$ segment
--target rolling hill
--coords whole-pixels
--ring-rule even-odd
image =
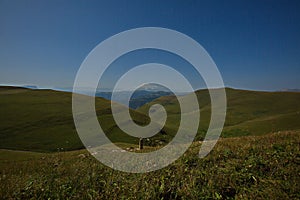
[[[222,137],[230,138],[220,138],[213,150],[204,159],[199,159],[198,155],[201,142],[194,142],[185,154],[173,163],[163,169],[152,172],[132,174],[114,170],[98,162],[87,150],[83,149],[74,127],[71,108],[71,93],[48,90],[36,90],[14,87],[0,87],[0,141],[0,195],[2,199],[152,199],[299,199],[299,150],[300,133],[299,126],[299,93],[279,92],[260,92],[230,89],[226,89],[228,101],[228,112]],[[149,106],[158,103],[164,105],[169,114],[166,127],[152,139],[167,142],[175,134],[179,121],[180,112],[177,99],[171,95],[154,100],[137,110],[130,110],[131,115],[137,124],[146,125],[150,119],[143,113],[147,113]],[[137,146],[137,139],[129,136],[122,132],[115,124],[111,114],[110,101],[100,98],[96,98],[96,110],[99,122],[110,139],[123,149]],[[201,90],[196,92],[200,103],[201,117],[198,139],[202,137],[209,122],[210,112],[210,99],[207,90]],[[157,150],[162,145],[154,147],[147,146],[142,150],[132,150],[141,153]],[[58,151],[53,153],[44,153]]]
[[[300,128],[300,93],[290,92],[265,92],[241,90],[226,88],[227,104],[227,112],[224,130],[222,133],[222,137],[226,137],[250,135],[257,135],[286,130],[295,130]],[[169,96],[165,97],[161,97],[139,108],[138,111],[143,113],[147,113],[150,106],[156,104],[160,104],[164,106],[168,114],[167,126],[176,129],[178,128],[180,121],[180,109],[179,104],[175,96]],[[198,132],[198,139],[203,138],[209,125],[211,108],[208,90],[198,90],[196,93],[199,102],[201,117]]]
[[[17,87],[0,87],[0,108],[1,112],[0,119],[0,149],[11,149],[35,151],[56,151],[81,149],[83,146],[76,132],[73,120],[72,111],[72,94],[68,92],[62,92],[50,90],[34,90]],[[107,136],[114,142],[121,142],[125,143],[138,144],[138,138],[133,137],[126,134],[118,128],[112,116],[110,101],[96,97],[96,109],[98,120]],[[141,125],[145,125],[149,123],[149,117],[130,109],[130,113],[136,123]],[[165,135],[159,134],[152,138],[171,137],[173,131],[168,130],[166,126],[162,131]],[[167,132],[171,134],[165,134]]]
[[[0,127],[0,148],[21,150],[38,151],[43,152],[81,149],[83,147],[75,129],[71,108],[72,94],[68,92],[62,92],[50,90],[34,90],[17,87],[0,87],[0,107],[1,113],[0,118],[1,122]],[[226,89],[228,102],[227,115],[222,137],[230,137],[250,135],[258,135],[286,130],[293,130],[300,129],[300,93],[288,92],[262,92],[230,89]],[[130,109],[130,113],[136,123],[141,125],[145,125],[149,123],[148,110],[149,106],[158,103],[164,105],[168,113],[167,123],[163,129],[156,135],[146,141],[146,145],[155,146],[167,143],[176,133],[180,120],[180,112],[177,99],[173,96],[165,96],[157,99],[135,110]],[[118,128],[112,116],[110,101],[97,97],[96,100],[96,110],[99,122],[107,136],[114,142],[121,143],[138,144],[138,138],[133,137],[128,135]],[[201,117],[197,140],[203,139],[210,119],[210,99],[207,90],[200,90],[196,92],[199,101],[201,113]]]

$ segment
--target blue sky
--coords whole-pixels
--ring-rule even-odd
[[[97,44],[111,36],[125,30],[141,27],[162,27],[177,30],[193,38],[205,48],[214,60],[222,75],[226,86],[258,90],[279,90],[285,88],[300,88],[300,1],[190,1],[74,1],[40,0],[30,1],[0,0],[0,84],[27,85],[36,85],[40,87],[55,87],[64,88],[72,86],[76,73],[85,57]],[[124,59],[120,58],[114,63],[104,79],[105,87],[110,87],[115,79],[126,69],[137,63],[141,64],[156,60],[167,63],[171,66],[178,66],[194,83],[195,87],[201,87],[189,65],[164,52],[150,51],[136,52]]]

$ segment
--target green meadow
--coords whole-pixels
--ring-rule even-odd
[[[260,135],[273,132],[288,130],[295,130],[300,129],[300,92],[265,92],[241,90],[226,88],[227,104],[227,113],[224,127],[221,137],[232,137],[256,135]],[[166,124],[169,128],[178,129],[180,122],[180,106],[175,96],[165,96],[157,99],[139,108],[138,111],[143,113],[147,113],[151,105],[156,104],[162,104],[168,113],[168,118]],[[200,140],[204,138],[207,129],[210,121],[211,107],[209,94],[208,90],[199,90],[195,92],[198,98],[200,110],[200,119],[198,133],[198,139]]]
[[[284,132],[268,134],[261,136],[250,136],[220,139],[211,153],[203,159],[198,159],[198,153],[200,146],[196,141],[181,158],[167,167],[157,171],[141,174],[133,174],[116,171],[101,164],[85,150],[51,153],[38,153],[2,150],[0,152],[0,196],[4,199],[125,199],[300,199],[299,191],[300,183],[299,179],[300,167],[300,131],[285,131]]]
[[[61,92],[50,90],[33,90],[15,87],[0,87],[0,107],[1,111],[0,120],[0,199],[299,199],[300,177],[300,93],[294,92],[264,92],[240,90],[226,88],[227,98],[227,115],[223,132],[217,144],[207,157],[200,159],[198,153],[210,120],[210,98],[207,90],[200,90],[196,92],[199,102],[201,116],[197,137],[187,152],[176,161],[167,167],[157,171],[143,174],[133,174],[116,171],[100,163],[84,149],[75,129],[72,114],[72,94],[67,92]],[[140,151],[154,151],[168,143],[176,133],[180,122],[180,109],[177,99],[173,96],[166,96],[157,99],[135,110],[130,110],[130,114],[137,124],[146,125],[150,122],[148,111],[151,105],[159,103],[164,106],[168,114],[166,125],[158,134],[150,138],[146,143],[145,149]],[[111,113],[110,101],[97,97],[95,107],[99,122],[108,137],[119,146],[124,149],[132,148],[136,150],[138,139],[128,135],[118,128]]]

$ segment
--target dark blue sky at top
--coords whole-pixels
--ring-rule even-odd
[[[102,41],[115,34],[129,29],[141,27],[162,27],[176,30],[190,36],[202,45],[215,61],[223,77],[225,85],[230,87],[263,90],[277,90],[285,88],[300,88],[300,1],[189,1],[57,1],[28,1],[0,0],[0,84],[27,85],[37,85],[41,87],[53,87],[64,88],[72,86],[76,73],[84,59],[91,50]],[[197,80],[193,70],[183,62],[163,52],[153,51],[145,51],[116,61],[103,80],[105,87],[110,87],[114,79],[122,74],[127,67],[152,61],[165,62],[176,67],[180,65],[181,69],[192,82]],[[201,84],[195,83],[195,87],[201,87]]]

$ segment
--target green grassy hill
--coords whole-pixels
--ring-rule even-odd
[[[84,148],[76,132],[73,120],[71,106],[72,94],[67,92],[62,92],[50,90],[36,90],[14,87],[0,87],[0,108],[1,112],[0,119],[0,148],[36,151],[47,151],[68,150]],[[138,144],[138,139],[130,136],[121,131],[116,125],[111,114],[110,101],[100,98],[96,98],[96,110],[99,122],[107,136],[114,142],[120,142]],[[145,125],[149,122],[149,118],[142,114],[131,110],[130,112],[133,118],[138,124]],[[163,132],[170,132],[170,134],[164,134],[164,137],[171,137],[171,132],[165,127]],[[155,137],[160,137],[159,134]]]
[[[50,151],[79,149],[83,147],[75,129],[72,115],[71,104],[72,97],[71,93],[48,90],[36,90],[14,87],[0,87],[0,108],[1,112],[0,119],[0,148],[5,149],[13,149],[45,152]],[[228,89],[226,89],[228,102],[227,116],[224,130],[221,136],[226,137],[249,135],[257,135],[279,131],[300,129],[300,93],[286,92],[262,92]],[[172,96],[166,96],[155,100],[137,110],[130,110],[131,115],[137,124],[144,125],[149,124],[149,119],[147,115],[149,106],[155,103],[159,103],[165,106],[168,112],[168,117],[166,125],[160,133],[151,138],[145,144],[153,146],[160,145],[161,142],[166,143],[175,135],[180,121],[180,112],[177,99]],[[96,98],[96,110],[99,122],[107,135],[113,142],[134,144],[138,144],[138,139],[130,136],[119,129],[112,116],[110,106],[110,101],[100,98]],[[201,113],[201,119],[197,137],[200,141],[204,137],[210,118],[210,99],[207,90],[201,90],[196,92],[200,103]]]
[[[300,93],[294,92],[264,92],[241,90],[226,88],[227,102],[227,113],[224,131],[223,129],[222,137],[227,137],[249,135],[258,135],[273,132],[287,130],[294,130],[300,128]],[[138,111],[143,113],[147,113],[150,106],[154,104],[160,104],[164,106],[168,113],[167,126],[177,130],[180,122],[180,109],[176,97],[172,96],[165,96],[157,99],[139,108]],[[209,125],[211,108],[208,90],[200,90],[196,92],[199,103],[201,115],[201,119],[199,124],[198,139],[203,138]]]
[[[35,90],[11,87],[0,87],[0,108],[1,112],[0,119],[0,140],[1,138],[0,148],[39,151],[55,151],[59,148],[70,149],[78,149],[82,147],[82,144],[77,136],[73,121],[71,109],[71,94],[49,90]]]
[[[71,108],[71,93],[48,90],[34,90],[12,87],[0,87],[0,107],[1,111],[0,120],[0,199],[299,199],[299,177],[300,151],[299,147],[300,139],[299,110],[300,94],[287,92],[259,92],[227,89],[228,109],[225,128],[223,132],[223,137],[240,136],[244,137],[221,138],[206,158],[199,159],[198,155],[201,142],[194,142],[186,153],[173,163],[165,168],[153,172],[141,174],[133,174],[116,171],[101,164],[85,150],[74,150],[83,148],[74,126]],[[131,115],[137,123],[143,125],[148,123],[149,119],[144,113],[148,113],[149,106],[155,103],[164,104],[169,114],[167,123],[162,132],[152,139],[168,141],[176,131],[180,114],[177,98],[170,96],[157,99],[136,111],[130,110]],[[96,98],[96,106],[99,122],[110,139],[122,148],[131,147],[136,147],[137,139],[129,136],[122,132],[115,124],[111,115],[110,102],[101,98]],[[202,119],[200,123],[198,139],[202,137],[209,122],[210,112],[210,100],[207,89],[196,92],[200,103]],[[163,146],[152,147],[148,146],[140,152],[153,151]],[[60,152],[50,153],[46,152],[56,151],[60,147]],[[41,151],[39,153],[19,150]],[[75,151],[62,151],[62,149]],[[7,150],[18,149],[19,151]]]

